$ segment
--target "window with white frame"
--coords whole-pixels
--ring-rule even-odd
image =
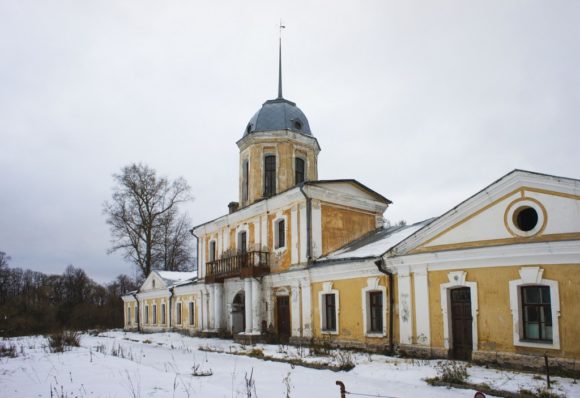
[[[152,318],[152,322],[153,324],[157,324],[157,306],[155,303],[152,307],[153,314]]]
[[[366,287],[362,289],[363,331],[365,335],[378,336],[384,336],[386,333],[386,287],[379,285],[379,278],[374,277],[372,278],[368,278]]]
[[[182,321],[182,306],[181,302],[177,302],[176,305],[176,324],[180,325]]]
[[[166,308],[165,304],[161,304],[161,324],[165,324],[166,322]]]
[[[285,247],[286,245],[286,222],[284,218],[275,221],[274,226],[275,249],[280,249]]]
[[[559,324],[558,319],[560,311],[558,281],[543,279],[543,270],[539,267],[524,267],[519,270],[521,279],[509,281],[510,297],[510,303],[513,319],[513,344],[519,346],[560,349],[559,330]]]
[[[149,324],[149,306],[147,305],[146,304],[144,308],[145,318],[145,324]]]
[[[193,325],[194,323],[194,304],[193,302],[189,302],[189,325]]]
[[[320,325],[322,333],[333,334],[338,334],[339,328],[339,291],[332,289],[333,282],[323,282],[321,291],[318,292],[320,320]]]
[[[248,246],[247,237],[247,233],[245,230],[238,233],[238,252],[242,253],[246,253],[247,251],[247,244]]]
[[[333,332],[337,332],[337,317],[336,294],[332,293],[322,294],[322,310],[323,314],[322,331]]]
[[[137,302],[137,307],[135,308],[134,315],[134,319],[135,317],[134,321],[137,325],[138,323],[138,304]]]

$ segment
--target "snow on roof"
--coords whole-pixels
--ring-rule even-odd
[[[165,271],[156,271],[156,272],[160,277],[166,281],[171,282],[179,282],[184,281],[198,277],[197,276],[197,272],[187,272]]]
[[[371,234],[349,244],[319,260],[334,260],[354,258],[358,258],[379,257],[397,244],[411,235],[432,221],[434,219],[429,219],[410,225],[389,227],[380,229]]]

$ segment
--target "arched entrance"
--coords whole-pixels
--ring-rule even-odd
[[[232,304],[232,334],[234,335],[245,331],[245,297],[244,292],[239,292],[234,298]]]

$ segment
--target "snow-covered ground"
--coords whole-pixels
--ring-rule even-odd
[[[374,396],[410,398],[439,397],[473,397],[476,391],[429,386],[423,379],[438,375],[435,367],[437,361],[416,360],[357,353],[351,354],[356,367],[349,371],[320,370],[254,358],[233,353],[261,349],[265,355],[280,358],[299,358],[312,362],[337,361],[328,357],[310,356],[308,349],[274,345],[242,346],[227,340],[194,338],[174,333],[142,334],[111,331],[94,336],[82,334],[80,347],[58,354],[49,352],[47,339],[42,336],[23,337],[4,340],[1,344],[16,344],[18,356],[14,358],[0,358],[0,397],[247,397],[246,380],[251,374],[255,382],[255,396],[263,398],[286,397],[288,385],[291,397],[336,398],[340,396],[336,380],[344,382],[350,397],[356,397],[356,393]],[[541,378],[532,374],[494,370],[473,366],[468,368],[469,381],[473,383],[485,383],[502,390],[517,391],[523,388],[531,390],[546,384]],[[580,384],[574,384],[572,379],[554,378],[556,391],[569,397],[580,397]],[[198,374],[211,371],[211,376],[193,376],[194,367]]]

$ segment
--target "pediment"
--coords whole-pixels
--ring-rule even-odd
[[[517,243],[568,240],[580,239],[580,181],[520,171],[514,171],[460,204],[394,248],[392,253],[397,255],[512,244]]]
[[[144,292],[147,291],[158,290],[167,288],[167,285],[165,281],[154,271],[152,271],[146,279],[142,285],[140,291]]]

